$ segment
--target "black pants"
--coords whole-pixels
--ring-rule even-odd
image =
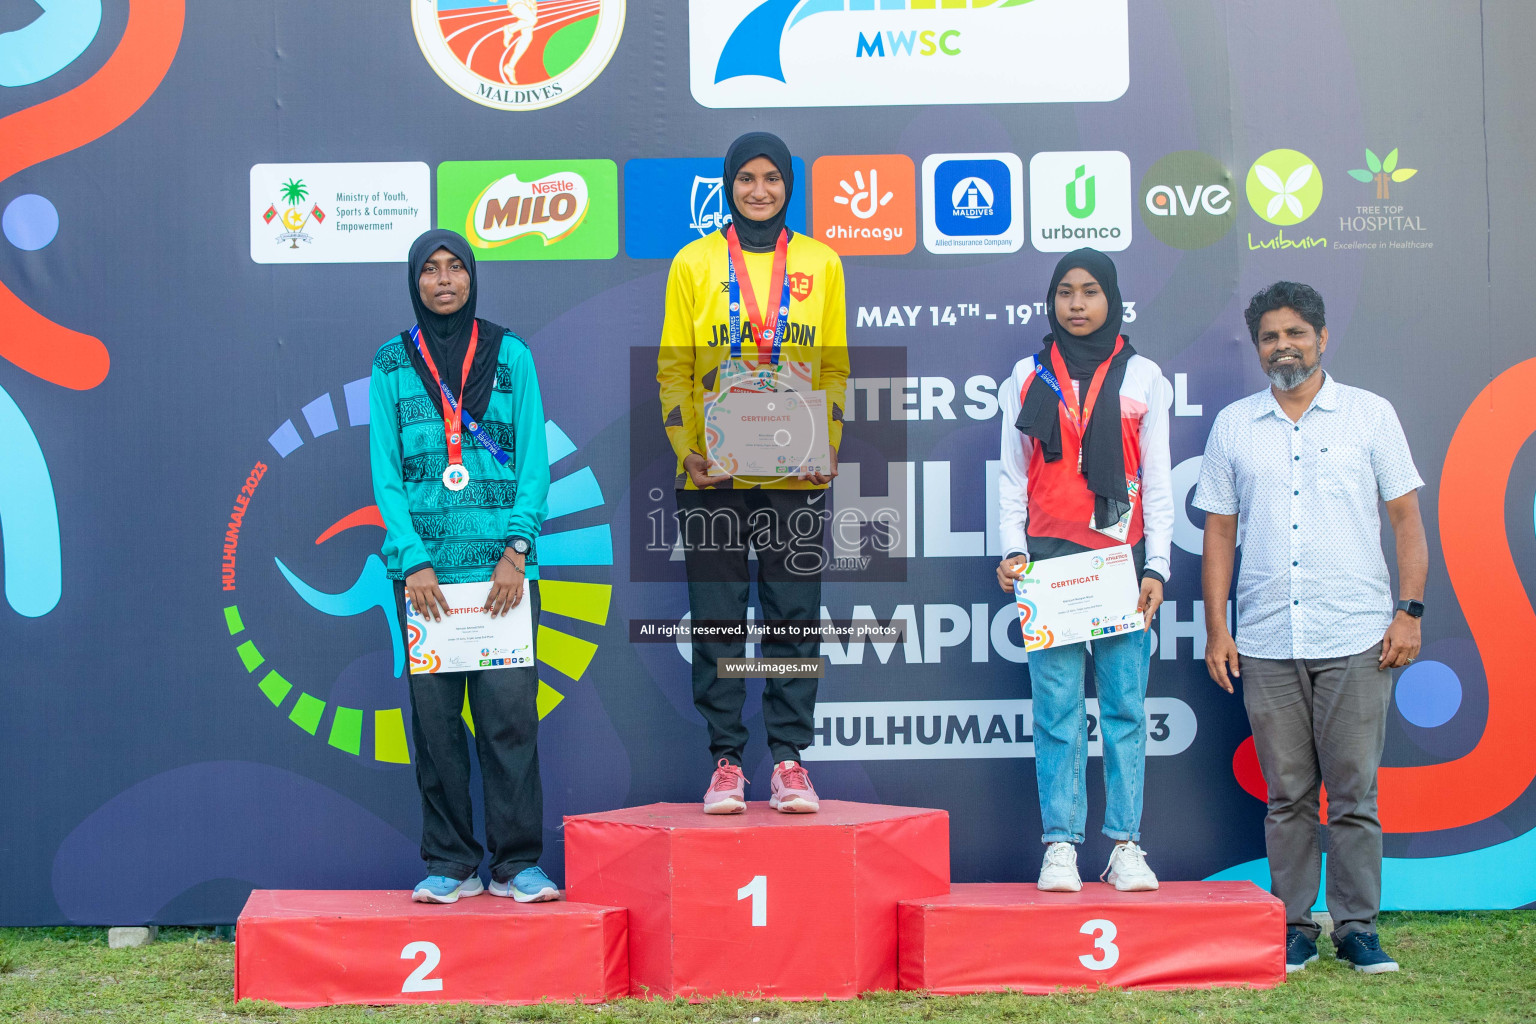
[[[815,621],[820,619],[821,573],[826,561],[823,537],[826,506],[824,490],[678,490],[678,523],[684,549],[692,621],[742,621],[746,619],[749,581],[748,544],[758,553],[758,603],[763,620]],[[712,757],[740,765],[749,733],[741,721],[746,689],[743,679],[720,679],[717,670],[718,659],[744,657],[745,642],[695,642],[691,644],[694,704],[708,724]],[[773,761],[799,760],[801,749],[811,744],[818,679],[768,677],[763,697],[763,716]],[[798,642],[765,642],[760,646],[763,658],[808,658],[819,654],[818,639]]]
[[[543,798],[538,756],[537,667],[530,667],[460,673],[410,675],[410,694],[417,780],[422,800],[422,856],[430,873],[463,880],[477,871],[485,850],[474,836],[469,780],[471,767],[465,726],[461,716],[467,692],[482,777],[485,830],[493,880],[504,882],[538,862],[542,853]],[[535,635],[540,611],[538,583],[530,580],[528,591]],[[405,621],[403,584],[396,583],[396,598],[401,624]]]

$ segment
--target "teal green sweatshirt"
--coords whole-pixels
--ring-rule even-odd
[[[444,423],[410,361],[405,343],[397,335],[381,347],[374,358],[370,388],[370,449],[374,495],[386,529],[383,553],[389,578],[399,580],[422,568],[432,566],[440,583],[487,582],[512,537],[524,537],[533,544],[547,515],[550,479],[542,401],[531,352],[515,333],[503,335],[491,400],[480,424],[511,458],[505,467],[465,429],[461,455],[472,482],[458,493],[444,487],[441,476],[448,463]],[[527,579],[539,579],[536,546],[526,559]]]

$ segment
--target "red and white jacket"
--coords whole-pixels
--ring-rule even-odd
[[[999,534],[1005,553],[1031,553],[1030,537],[1067,541],[1078,550],[1103,548],[1122,543],[1090,528],[1095,498],[1077,469],[1079,440],[1065,425],[1062,431],[1062,459],[1047,464],[1039,442],[1016,428],[1024,392],[1034,380],[1036,359],[1032,356],[1019,360],[998,393],[1001,416],[1001,470],[999,484]],[[1119,395],[1125,468],[1130,477],[1140,472],[1142,486],[1134,504],[1129,534],[1123,543],[1134,545],[1145,539],[1146,566],[1168,580],[1174,516],[1169,445],[1169,410],[1174,394],[1156,363],[1138,354],[1129,359]],[[1068,381],[1075,391],[1079,383]]]

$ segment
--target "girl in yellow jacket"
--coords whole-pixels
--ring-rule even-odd
[[[790,153],[782,141],[769,133],[750,133],[733,142],[725,160],[724,187],[733,220],[726,227],[685,246],[671,263],[657,373],[665,431],[677,458],[678,525],[683,539],[692,623],[744,624],[748,599],[748,545],[758,553],[758,602],[763,621],[810,625],[819,621],[826,489],[835,475],[849,369],[841,260],[827,245],[784,226],[794,182]],[[721,391],[723,387],[824,392],[828,460],[813,470],[776,477],[733,476],[711,460],[705,436],[706,395]],[[706,813],[738,813],[745,810],[742,756],[749,735],[741,720],[746,681],[718,677],[717,660],[744,656],[744,639],[692,642],[694,703],[708,724],[712,757],[717,766],[703,802]],[[800,761],[800,751],[811,743],[817,679],[805,676],[779,677],[769,673],[763,699],[763,716],[774,767],[770,782],[770,807],[789,813],[817,811],[818,798]],[[763,642],[766,658],[813,658],[819,651],[818,639]]]

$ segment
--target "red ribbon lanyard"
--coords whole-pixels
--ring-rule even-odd
[[[449,463],[453,465],[462,465],[462,427],[464,392],[478,341],[478,321],[474,321],[472,329],[471,340],[463,363],[460,386],[456,396],[445,395],[443,411]],[[422,356],[441,392],[445,391],[440,375],[426,344],[418,346]]]
[[[1067,402],[1061,403],[1065,418],[1073,427],[1080,443],[1105,380],[1111,363],[1124,346],[1124,337],[1117,337],[1115,347],[1110,356],[1097,369],[1092,378],[1080,416]],[[1053,345],[1051,358],[1054,370],[1059,381],[1066,382],[1070,380],[1066,365],[1057,345]]]
[[[743,252],[734,224],[727,229],[726,234],[730,259],[740,286],[746,314],[750,323],[757,328],[757,336],[753,339],[755,344],[769,332],[773,332],[777,342],[776,330],[779,316],[779,307],[768,308],[766,317],[761,313],[747,270]],[[771,298],[779,295],[783,290],[787,266],[788,232],[782,229],[776,245],[769,285],[769,294]],[[762,362],[763,354],[759,346],[758,353],[758,364]]]

